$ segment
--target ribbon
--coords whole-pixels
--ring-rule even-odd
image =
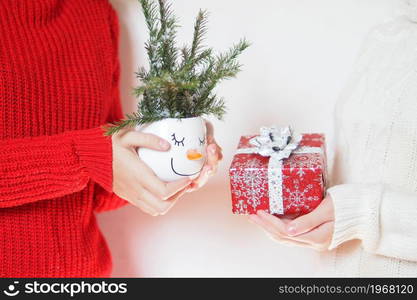
[[[255,147],[238,149],[237,154],[258,154],[265,157],[270,157],[268,164],[269,205],[270,214],[284,214],[283,197],[283,175],[282,177],[283,160],[288,158],[292,154],[322,153],[322,149],[319,147],[312,147],[308,146],[298,147],[302,139],[302,134],[294,135],[290,127],[289,126],[281,128],[274,126],[270,127],[260,127],[260,135],[250,139],[249,143]]]

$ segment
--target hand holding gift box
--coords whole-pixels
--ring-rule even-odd
[[[313,210],[322,201],[325,192],[326,178],[326,164],[325,139],[323,134],[306,134],[294,135],[290,127],[281,128],[273,127],[262,127],[259,135],[242,137],[230,168],[230,180],[232,195],[233,213],[238,214],[253,214],[260,210],[264,210],[272,214],[279,215],[305,214]]]

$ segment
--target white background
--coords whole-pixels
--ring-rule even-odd
[[[276,244],[265,236],[259,229],[248,223],[245,217],[232,215],[227,172],[240,135],[254,133],[260,126],[273,124],[284,125],[290,124],[297,130],[303,132],[323,132],[327,135],[330,158],[332,157],[333,131],[333,109],[339,93],[346,81],[363,39],[371,27],[398,14],[401,0],[265,0],[249,1],[227,0],[174,0],[174,8],[183,26],[179,33],[180,46],[191,39],[194,18],[200,8],[207,8],[211,13],[207,44],[223,51],[244,35],[253,45],[241,58],[245,70],[236,79],[222,84],[218,92],[225,97],[229,110],[224,122],[214,121],[217,139],[223,148],[225,157],[218,173],[209,184],[197,193],[185,196],[167,216],[151,218],[132,206],[99,215],[100,225],[110,245],[114,262],[114,276],[284,276],[313,276],[317,263],[317,254],[307,249],[290,248]],[[122,96],[124,110],[128,112],[135,108],[135,100],[131,96],[132,87],[137,84],[134,73],[139,65],[146,65],[144,50],[146,30],[137,0],[111,0],[119,15],[121,28]]]

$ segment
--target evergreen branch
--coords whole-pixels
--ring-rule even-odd
[[[243,38],[241,41],[230,48],[226,53],[218,55],[215,61],[211,61],[210,64],[205,73],[203,73],[200,79],[201,84],[198,92],[200,97],[204,99],[208,98],[211,93],[220,81],[232,78],[236,76],[241,70],[241,66],[236,60],[239,55],[251,45]]]
[[[237,44],[233,45],[226,56],[227,60],[229,61],[236,60],[239,55],[245,50],[249,47],[250,47],[250,43],[245,39],[241,39]]]
[[[158,46],[159,42],[156,37],[158,30],[159,32],[158,25],[158,8],[155,3],[151,0],[139,0],[142,7],[142,10],[149,33],[149,38],[145,45],[145,49],[147,53],[150,67],[150,74],[159,74],[158,61],[159,61],[157,53]]]
[[[135,73],[136,77],[140,79],[142,81],[146,81],[147,77],[148,79],[149,74],[144,67],[140,67],[138,71]]]
[[[212,49],[203,50],[203,44],[204,38],[207,32],[207,27],[208,11],[200,10],[196,19],[194,27],[194,31],[192,44],[190,48],[184,47],[182,53],[183,62],[181,66],[181,70],[188,72],[194,72],[194,68],[200,64],[204,59],[211,55]]]
[[[139,86],[135,88],[133,92],[137,99],[138,98],[141,96],[143,96],[146,91],[146,90],[148,87],[144,85],[140,86]]]
[[[239,55],[251,45],[244,39],[243,39],[236,44],[231,47],[227,53],[218,55],[217,58],[215,71],[219,80],[234,77],[240,69],[240,64],[238,64],[236,60]]]
[[[157,39],[160,44],[158,50],[159,57],[161,58],[162,70],[171,71],[175,69],[177,61],[178,55],[178,51],[175,40],[176,38],[177,21],[170,4],[167,3],[166,0],[158,0],[159,4],[160,23],[161,25],[160,29],[157,35]]]
[[[190,55],[190,50],[186,45],[182,47],[181,50],[182,59],[183,63],[182,62],[182,67],[188,62]]]
[[[193,59],[192,66],[194,69],[202,64],[206,63],[209,64],[212,56],[212,49],[204,49],[199,55]]]
[[[200,10],[197,16],[194,27],[194,33],[190,54],[190,60],[194,59],[196,55],[198,55],[199,51],[201,51],[202,47],[202,43],[207,32],[208,16],[208,12],[204,10]]]
[[[172,14],[171,4],[167,4],[166,0],[158,0],[159,4],[159,8],[160,22],[161,25],[158,34],[158,38],[161,38],[165,33],[168,27],[169,21],[172,17],[173,13]]]
[[[222,81],[236,76],[241,69],[241,65],[237,59],[249,44],[244,38],[225,52],[214,56],[212,48],[205,48],[203,44],[207,31],[207,24],[208,13],[200,9],[194,24],[194,31],[191,46],[184,46],[180,49],[176,47],[176,37],[178,25],[169,0],[139,0],[147,26],[149,32],[149,36],[145,46],[150,66],[149,71],[142,67],[136,72],[136,76],[141,82],[133,91],[135,96],[142,99],[138,103],[137,113],[127,115],[126,119],[120,121],[108,128],[106,134],[111,135],[123,129],[157,121],[167,118],[184,118],[211,115],[221,119],[226,110],[224,99],[220,98],[213,92],[217,85]]]
[[[153,1],[145,0],[139,0],[140,3],[142,8],[143,14],[145,18],[145,22],[146,22],[149,32],[153,32],[156,29],[158,17],[157,16],[157,8],[154,2]]]
[[[133,113],[131,114],[127,114],[125,119],[117,122],[113,125],[112,125],[105,127],[106,130],[105,135],[109,136],[117,133],[123,129],[126,128],[130,128],[134,127],[140,123],[141,118],[139,114],[137,113]]]
[[[223,98],[218,99],[216,96],[213,96],[212,100],[212,104],[210,106],[204,113],[204,115],[213,115],[219,119],[220,120],[221,120],[226,112],[226,108],[225,103]]]

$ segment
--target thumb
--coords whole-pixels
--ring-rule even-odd
[[[170,143],[163,139],[157,136],[152,134],[148,134],[134,131],[130,131],[121,137],[121,143],[126,146],[131,147],[138,147],[147,148],[159,151],[166,151],[170,149]]]
[[[330,209],[328,201],[323,201],[317,208],[308,214],[299,217],[295,219],[288,223],[286,227],[286,231],[289,236],[297,236],[304,233],[308,232],[324,223],[328,221],[332,218]]]

